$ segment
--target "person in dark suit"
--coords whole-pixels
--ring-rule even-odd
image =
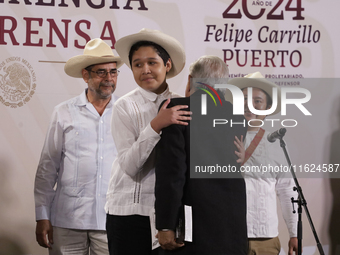
[[[161,139],[156,148],[156,164],[155,207],[157,235],[161,248],[159,253],[168,254],[233,255],[247,254],[246,201],[245,183],[240,173],[241,153],[236,151],[246,133],[246,122],[242,115],[234,116],[232,112],[232,104],[224,100],[223,91],[212,89],[217,84],[225,84],[228,76],[228,67],[220,58],[213,56],[203,56],[191,65],[186,94],[187,98],[178,98],[172,99],[168,107],[176,105],[189,105],[188,111],[192,111],[193,116],[188,126],[172,125],[162,130]],[[176,239],[175,230],[184,205],[192,206],[192,242],[183,242]],[[206,115],[202,111],[202,98],[206,98]],[[225,124],[212,125],[216,119]],[[194,78],[205,78],[199,81]]]

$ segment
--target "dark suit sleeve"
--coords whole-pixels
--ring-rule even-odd
[[[179,212],[182,204],[183,189],[186,180],[187,162],[186,164],[185,136],[184,132],[185,128],[184,126],[176,125],[172,125],[162,130],[161,140],[159,142],[156,147],[156,166],[155,170],[156,174],[155,195],[156,199],[155,203],[156,219],[156,229],[175,229],[178,221]]]

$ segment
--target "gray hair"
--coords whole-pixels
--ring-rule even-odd
[[[225,84],[228,82],[229,74],[229,70],[227,64],[218,57],[210,55],[206,55],[201,57],[191,64],[189,68],[189,74],[193,79],[190,83],[190,88],[199,86],[196,81],[200,83],[206,83],[215,88],[215,84]],[[224,93],[225,89],[219,89]]]

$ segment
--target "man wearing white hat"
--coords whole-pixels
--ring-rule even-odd
[[[293,251],[297,252],[297,214],[293,214],[293,210],[291,202],[292,197],[296,197],[297,193],[293,190],[294,182],[290,173],[279,172],[277,173],[264,173],[244,172],[247,194],[247,223],[249,243],[249,255],[270,255],[279,254],[281,247],[278,235],[278,219],[277,212],[276,195],[279,197],[282,213],[288,229],[290,237],[289,246],[289,255],[293,255]],[[280,112],[281,99],[280,96],[280,87],[264,78],[258,71],[241,78],[230,79],[228,83],[236,86],[242,89],[244,95],[245,117],[249,124],[246,137],[244,142],[246,150],[244,163],[244,167],[255,166],[264,166],[271,167],[288,165],[283,152],[278,143],[271,143],[266,139],[268,132],[261,128],[262,122],[266,116],[253,114],[249,109],[247,101],[248,93],[248,87],[252,87],[252,99],[253,105],[256,110],[266,110],[272,107],[273,88],[277,88],[278,92],[278,100],[277,109],[271,114],[276,114]]]
[[[145,28],[138,32],[121,38],[116,42],[115,47],[125,64],[130,67],[138,87],[119,99],[113,109],[112,134],[117,147],[118,155],[112,166],[112,170],[105,208],[107,213],[107,230],[110,254],[117,255],[133,254],[144,255],[158,254],[158,249],[152,250],[151,230],[149,216],[154,206],[155,166],[155,157],[154,148],[160,139],[161,129],[174,123],[188,125],[182,121],[190,119],[187,111],[180,111],[184,107],[178,106],[166,110],[171,98],[178,97],[178,95],[170,91],[167,79],[176,76],[183,68],[185,64],[185,54],[183,46],[174,38],[160,31]],[[158,111],[161,102],[167,99],[167,103]]]
[[[120,57],[114,55],[109,45],[97,37],[86,44],[83,55],[74,56],[68,60],[64,69],[69,76],[84,79],[88,86],[83,93],[56,106],[53,112],[36,175],[34,192],[37,224],[36,229],[36,240],[42,247],[49,248],[49,254],[86,254],[97,255],[108,254],[107,238],[105,230],[106,215],[104,209],[107,188],[112,163],[117,153],[115,145],[110,131],[112,107],[117,98],[112,95],[116,87],[118,73],[118,69],[122,64]]]

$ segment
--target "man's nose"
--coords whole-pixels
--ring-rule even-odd
[[[143,74],[147,74],[150,73],[150,69],[148,64],[144,64],[142,68]]]
[[[107,72],[106,77],[105,75],[105,80],[110,81],[114,80],[116,77],[110,74],[110,72]]]

